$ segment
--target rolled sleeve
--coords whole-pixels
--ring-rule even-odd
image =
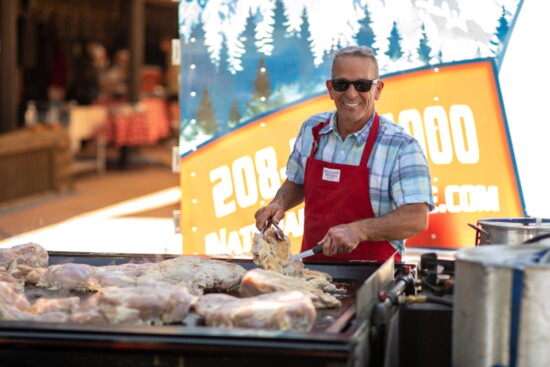
[[[395,202],[398,207],[406,204],[423,203],[427,203],[432,211],[434,207],[430,174],[427,162],[424,154],[420,146],[416,140],[411,140],[408,144],[404,145],[400,151],[394,172],[391,177],[391,186],[392,192]]]

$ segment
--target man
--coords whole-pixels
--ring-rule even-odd
[[[405,249],[404,240],[428,228],[428,212],[433,208],[430,174],[426,159],[418,142],[401,127],[376,113],[375,103],[380,97],[385,83],[379,79],[378,63],[370,47],[350,46],[335,53],[332,68],[332,79],[325,82],[330,96],[335,103],[336,111],[314,115],[303,123],[287,165],[287,179],[280,188],[272,202],[255,213],[256,227],[262,229],[270,218],[277,224],[284,216],[285,211],[305,201],[305,218],[302,252],[322,243],[323,253],[307,260],[349,260],[354,259],[384,261],[396,252],[396,261],[400,261]]]

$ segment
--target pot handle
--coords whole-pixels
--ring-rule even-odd
[[[469,226],[475,230],[476,230],[476,241],[475,246],[479,246],[481,242],[481,233],[483,233],[487,236],[488,240],[490,238],[490,234],[486,231],[484,230],[480,227],[470,223],[467,223],[468,225]]]
[[[545,233],[533,237],[530,239],[523,242],[523,244],[527,244],[536,243],[544,239],[550,238],[550,233]]]

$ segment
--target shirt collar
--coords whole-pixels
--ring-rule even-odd
[[[375,111],[367,123],[362,129],[358,131],[353,134],[356,138],[358,143],[361,144],[365,143],[369,134],[376,111]],[[334,111],[330,119],[330,123],[326,125],[322,130],[321,128],[320,134],[323,135],[327,134],[335,130],[336,124],[336,111]]]

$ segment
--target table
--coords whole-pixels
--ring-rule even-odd
[[[105,138],[107,143],[115,146],[120,149],[120,157],[119,164],[122,168],[126,168],[128,157],[130,147],[135,147],[153,145],[170,135],[170,128],[167,102],[163,99],[157,98],[149,98],[142,100],[136,105],[126,103],[122,104],[115,104],[110,106],[106,121],[105,132]]]

